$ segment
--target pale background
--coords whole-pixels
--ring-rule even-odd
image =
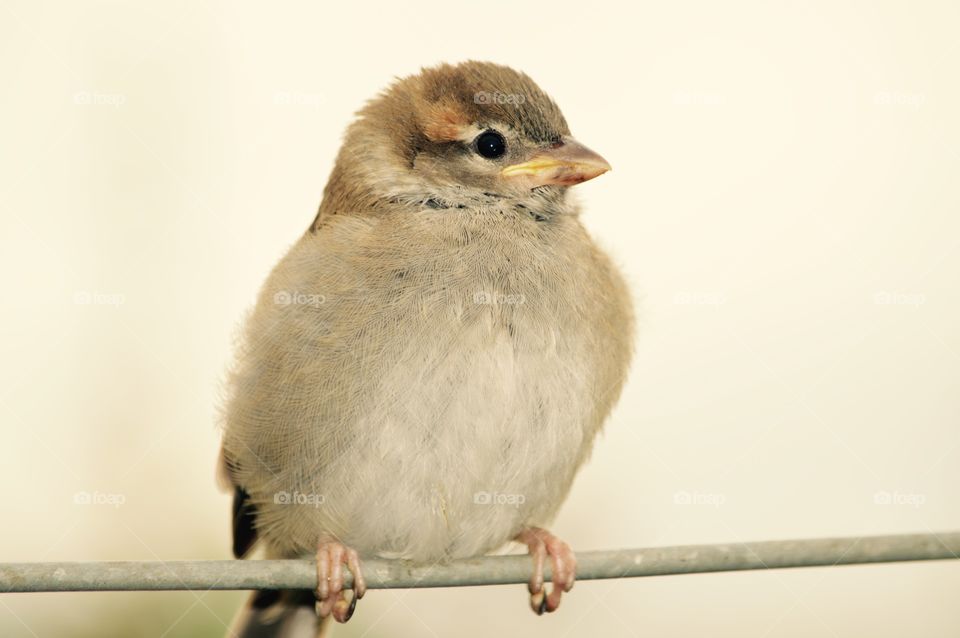
[[[0,238],[0,424],[0,560],[227,558],[229,500],[213,486],[219,387],[238,323],[271,266],[311,221],[343,130],[355,109],[393,78],[441,61],[488,59],[526,70],[559,102],[578,138],[610,159],[615,171],[579,188],[587,225],[623,266],[641,308],[637,356],[624,396],[553,529],[579,549],[960,529],[960,457],[960,125],[960,8],[953,2],[665,3],[350,3],[3,2],[0,11]],[[371,593],[339,636],[850,636],[960,636],[960,566],[948,562],[579,583],[556,615],[534,617],[522,586]],[[23,594],[0,596],[0,636],[216,636],[245,593]],[[74,503],[84,491],[101,504]]]

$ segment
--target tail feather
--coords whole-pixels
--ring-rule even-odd
[[[248,602],[239,611],[227,633],[227,638],[323,638],[329,632],[329,619],[320,619],[316,614],[314,593],[306,590],[279,590],[254,592]]]

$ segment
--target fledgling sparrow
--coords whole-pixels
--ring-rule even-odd
[[[530,602],[537,613],[555,610],[575,579],[575,558],[569,546],[542,528],[554,517],[621,390],[632,349],[632,311],[629,293],[617,270],[586,233],[567,188],[608,171],[608,162],[573,139],[559,108],[530,78],[509,68],[481,61],[433,67],[398,81],[364,107],[347,132],[313,224],[272,271],[249,318],[230,381],[225,411],[221,469],[234,490],[234,554],[242,558],[257,541],[271,559],[317,554],[319,591],[315,592],[256,592],[235,625],[236,636],[314,635],[325,619],[348,620],[366,587],[359,568],[361,557],[392,557],[427,563],[486,554],[513,540],[526,544],[534,560]],[[357,578],[349,600],[342,584],[345,567]],[[544,561],[552,561],[552,589],[545,591]]]

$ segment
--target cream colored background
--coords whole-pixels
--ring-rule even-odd
[[[554,527],[578,549],[958,529],[960,298],[960,87],[957,4],[948,2],[676,3],[351,3],[3,2],[0,11],[0,238],[0,306],[0,483],[3,494],[0,560],[224,558],[228,555],[228,498],[214,490],[215,407],[235,328],[268,270],[311,221],[342,132],[354,111],[392,78],[437,62],[487,58],[525,70],[557,99],[578,138],[608,157],[615,171],[577,189],[586,206],[585,222],[625,268],[642,309],[637,358],[623,399]],[[341,636],[957,636],[960,566],[919,564],[579,583],[558,614],[536,619],[521,586],[370,594]],[[0,636],[218,636],[243,593],[9,595],[0,597]],[[79,491],[124,501],[120,506],[74,504]]]

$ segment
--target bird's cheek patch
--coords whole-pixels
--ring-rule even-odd
[[[466,115],[452,105],[443,103],[437,103],[426,108],[421,123],[422,129],[429,140],[438,143],[451,142],[463,139],[470,126],[470,122]]]

